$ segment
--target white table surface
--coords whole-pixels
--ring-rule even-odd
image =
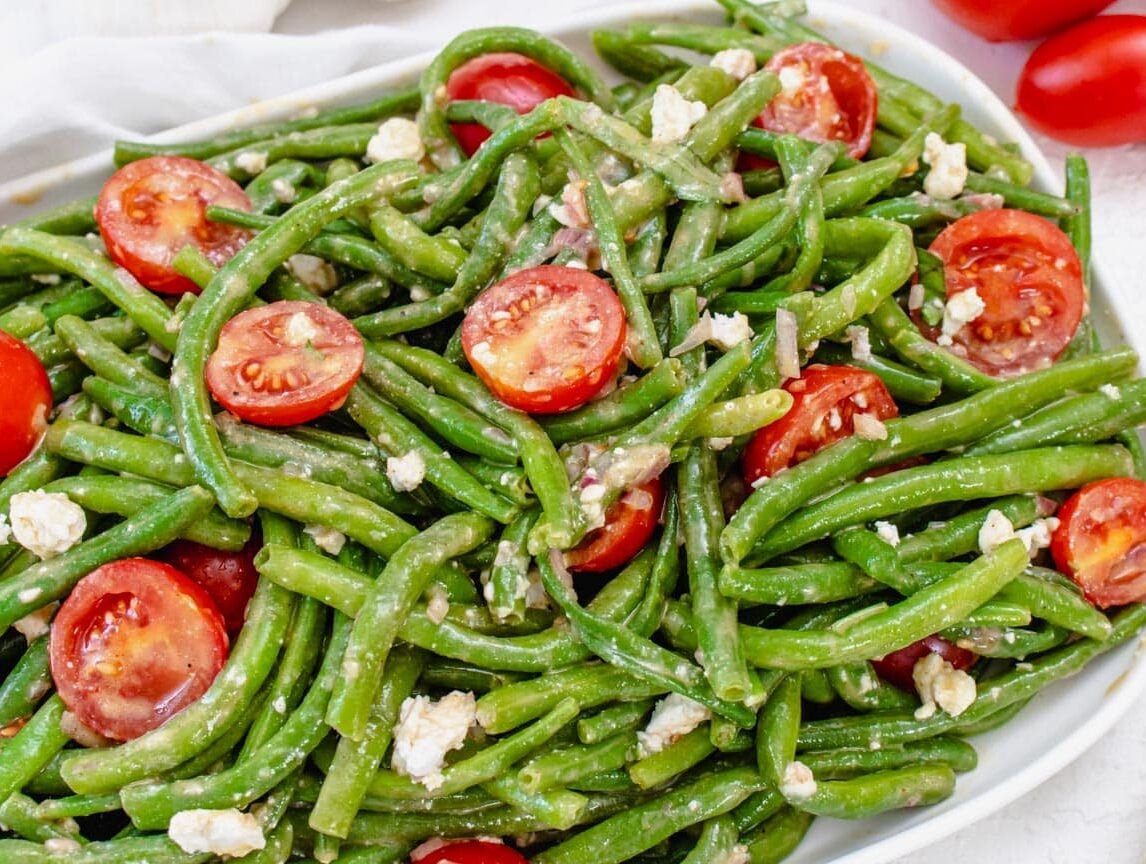
[[[973,862],[1018,862],[1022,864],[1142,864],[1146,855],[1146,701],[1145,697],[1096,745],[1040,787],[991,816],[894,864],[924,861],[934,864]],[[304,35],[371,24],[387,37],[399,36],[431,48],[464,28],[503,22],[539,27],[579,9],[608,4],[600,0],[499,0],[495,3],[454,0],[407,0],[388,4],[379,0],[293,0],[274,24],[274,33]],[[1146,316],[1146,143],[1131,147],[1086,151],[1092,170],[1095,213],[1095,255],[1112,285],[1140,323]],[[934,42],[978,73],[1008,103],[1012,101],[1015,80],[1032,44],[991,45],[957,28],[923,0],[838,0],[884,17]],[[23,4],[24,12],[0,8],[0,47],[7,49],[8,64],[0,60],[0,94],[25,85],[20,73],[28,64],[11,62],[13,57],[32,58],[55,38],[77,32],[57,23],[55,32],[45,21],[66,21],[66,15],[39,16],[40,5],[67,7],[74,0],[47,0],[42,4]],[[316,63],[312,69],[284,68],[282,93],[318,79],[325,67]],[[387,59],[360,35],[349,41],[361,55],[345,61],[347,70]],[[1054,165],[1060,167],[1065,147],[1036,136]],[[1146,0],[1120,0],[1111,11],[1146,13]],[[263,82],[258,96],[274,95],[274,85]],[[129,48],[118,61],[128,69],[133,53]],[[158,9],[160,0],[131,0]],[[104,0],[122,8],[128,0]],[[115,58],[103,60],[114,67]]]

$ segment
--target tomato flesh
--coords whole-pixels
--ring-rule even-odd
[[[242,628],[246,614],[247,605],[257,585],[258,573],[254,564],[254,558],[261,545],[257,537],[252,539],[241,550],[233,552],[215,549],[189,540],[178,540],[166,547],[162,554],[163,559],[207,591],[222,616],[229,636],[234,638]]]
[[[414,864],[529,864],[528,859],[508,845],[487,840],[465,839],[466,840],[445,841],[443,845],[411,859]]]
[[[599,573],[614,569],[627,563],[647,544],[655,529],[663,507],[664,489],[662,479],[658,476],[628,491],[609,508],[605,515],[605,525],[587,534],[580,544],[565,554],[566,567],[571,571]]]
[[[235,316],[223,328],[216,348],[206,366],[206,381],[213,397],[231,413],[250,422],[274,426],[292,425],[308,421],[340,406],[363,369],[365,350],[361,335],[343,315],[321,304],[299,301],[281,301],[246,310]]]
[[[451,73],[446,86],[447,96],[450,101],[477,100],[492,102],[510,107],[518,114],[525,114],[547,99],[561,95],[573,96],[573,89],[561,76],[534,60],[521,54],[504,52],[481,55],[465,62]],[[479,123],[451,124],[451,130],[465,154],[471,156],[492,133]]]
[[[764,67],[779,76],[782,88],[754,122],[758,126],[771,131],[794,134],[816,142],[839,141],[846,143],[848,156],[861,158],[870,147],[877,111],[877,94],[874,82],[859,58],[824,43],[808,42],[789,46],[775,53]]]
[[[880,421],[898,416],[898,408],[881,380],[871,372],[853,367],[812,364],[804,369],[800,378],[788,380],[783,388],[793,395],[793,405],[787,414],[756,432],[743,453],[744,480],[751,484],[805,460],[822,448],[854,433],[856,415],[866,414]]]
[[[1030,39],[1053,32],[1071,23],[1095,14],[1111,4],[1114,0],[931,0],[941,11],[963,27],[990,41],[1005,41]]]
[[[215,679],[227,656],[228,641],[223,619],[206,591],[170,565],[141,557],[108,563],[81,579],[61,606],[51,626],[49,647],[51,672],[63,702],[86,726],[109,738],[128,741],[156,727],[200,697]]]
[[[929,250],[943,261],[947,299],[974,288],[984,305],[982,313],[952,334],[949,349],[988,374],[1006,377],[1049,366],[1069,344],[1081,319],[1085,300],[1080,260],[1067,235],[1049,221],[1024,211],[1004,209],[980,211],[953,222],[932,242]],[[940,329],[923,324],[915,313],[922,332],[935,341]]]
[[[968,670],[975,662],[977,655],[966,649],[959,647],[939,635],[931,635],[901,649],[892,652],[877,660],[871,661],[879,677],[906,692],[916,692],[913,673],[916,662],[931,652],[938,654],[955,668],[964,671]]]
[[[176,294],[200,292],[198,286],[172,268],[171,261],[182,248],[189,245],[196,247],[216,266],[224,265],[250,238],[251,233],[244,229],[207,220],[205,213],[209,204],[250,211],[250,200],[240,186],[220,171],[199,161],[179,156],[154,156],[129,163],[114,173],[103,186],[95,210],[96,220],[111,259],[132,274],[140,283],[156,292]]]
[[[580,268],[544,265],[520,271],[486,289],[468,309],[461,330],[462,347],[475,373],[501,401],[520,410],[537,413],[552,413],[570,410],[588,401],[615,375],[625,341],[626,329],[623,307],[613,289],[600,278]]]
[[[1026,120],[1044,134],[1076,146],[1103,147],[1146,141],[1146,15],[1108,15],[1083,22],[1051,37],[1034,51],[1025,64],[1018,81],[1016,107]]]
[[[5,476],[30,454],[46,429],[53,402],[51,384],[44,368],[35,354],[23,342],[0,330],[0,477]]]
[[[1091,603],[1102,608],[1139,602],[1146,598],[1146,483],[1135,478],[1120,477],[1095,481],[1081,488],[1065,502],[1058,514],[1059,525],[1052,536],[1051,553],[1058,569],[1074,580]]]

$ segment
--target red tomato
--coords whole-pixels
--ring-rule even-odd
[[[653,534],[663,506],[664,492],[662,479],[658,476],[628,491],[609,508],[605,515],[605,525],[589,533],[578,546],[566,552],[565,560],[568,570],[579,572],[604,572],[624,565],[642,549]]]
[[[809,42],[789,46],[775,53],[764,67],[781,77],[782,89],[753,123],[771,131],[795,134],[806,139],[821,142],[836,140],[846,143],[848,156],[860,159],[869,149],[876,118],[877,96],[875,85],[860,59],[825,43]]]
[[[1060,524],[1052,536],[1051,553],[1058,569],[1069,576],[1080,586],[1088,600],[1102,609],[1146,600],[1146,483],[1135,478],[1102,479],[1086,485],[1069,498],[1058,513]]]
[[[5,476],[31,453],[46,428],[53,401],[50,381],[37,356],[21,341],[0,330],[0,477]]]
[[[411,860],[416,864],[529,864],[528,859],[512,848],[504,844],[487,840],[467,839],[455,841],[445,841],[444,845]]]
[[[187,540],[177,540],[163,550],[163,559],[205,589],[222,615],[229,635],[234,638],[242,628],[245,618],[247,605],[256,587],[259,574],[254,565],[254,558],[261,545],[257,538],[252,538],[243,549],[236,552],[219,550]]]
[[[932,635],[887,655],[881,659],[872,661],[875,670],[882,679],[907,692],[915,692],[913,673],[915,663],[929,653],[937,653],[957,669],[966,671],[974,664],[977,655],[966,649],[957,646],[940,636]]]
[[[525,114],[547,99],[561,95],[573,96],[570,84],[554,72],[531,58],[515,53],[491,53],[474,58],[464,63],[452,72],[445,87],[450,101],[481,100],[508,106],[519,114]],[[491,134],[489,130],[479,124],[451,124],[451,130],[466,154],[471,156]]]
[[[486,289],[468,309],[461,330],[462,346],[473,370],[499,399],[513,407],[529,412],[550,413],[574,409],[594,396],[615,374],[625,341],[626,327],[623,307],[613,289],[600,278],[580,268],[544,265],[519,271]]]
[[[963,27],[991,41],[1025,40],[1048,34],[1073,22],[1092,16],[1111,4],[1114,0],[933,0],[934,4],[946,15]]]
[[[110,257],[145,286],[157,292],[177,294],[200,291],[197,285],[171,268],[171,259],[186,245],[196,246],[216,267],[226,263],[251,236],[249,231],[233,226],[207,221],[205,214],[206,207],[212,204],[250,211],[251,203],[241,187],[220,171],[197,160],[176,156],[155,156],[132,162],[115,172],[103,186],[95,210],[95,217]]]
[[[64,704],[86,725],[106,737],[128,741],[158,726],[205,693],[227,658],[228,642],[223,620],[206,591],[170,565],[140,557],[108,563],[82,578],[58,610],[50,631],[50,662],[52,675]]]
[[[1031,54],[1019,77],[1016,108],[1038,131],[1075,146],[1110,146],[1146,141],[1146,15],[1112,15],[1097,17],[1050,37]]]
[[[304,423],[340,406],[361,372],[364,362],[364,345],[360,334],[343,315],[321,304],[299,301],[281,301],[246,310],[235,316],[222,329],[217,346],[206,366],[206,382],[216,400],[231,412],[245,421],[274,426]]]
[[[985,307],[983,312],[953,334],[950,350],[988,374],[1008,377],[1049,365],[1067,347],[1081,319],[1085,298],[1079,258],[1068,237],[1052,222],[1024,211],[1002,209],[980,211],[962,218],[945,228],[930,246],[930,251],[944,261],[947,300],[962,292],[975,288]],[[934,341],[941,330],[922,324],[915,312],[921,331]]]
[[[788,380],[783,387],[793,395],[793,405],[786,415],[757,431],[746,448],[743,457],[745,479],[749,484],[803,461],[825,446],[853,434],[856,414],[866,414],[882,420],[898,416],[898,408],[881,380],[871,372],[853,367],[812,364],[803,369],[801,378]]]

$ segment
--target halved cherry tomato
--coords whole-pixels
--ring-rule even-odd
[[[943,13],[965,28],[991,41],[1025,40],[1051,33],[1071,23],[1094,15],[1111,4],[1114,0],[931,0]]]
[[[529,412],[550,413],[571,410],[592,398],[615,374],[625,341],[626,327],[623,307],[613,289],[600,278],[580,268],[544,265],[519,271],[486,289],[468,309],[461,330],[462,346],[473,370],[499,399],[513,407]]]
[[[980,210],[947,226],[930,245],[930,251],[943,260],[947,298],[974,288],[985,305],[984,311],[952,335],[949,349],[988,374],[1007,377],[1047,366],[1067,347],[1081,319],[1085,298],[1079,258],[1067,235],[1048,220],[1017,209]],[[934,341],[940,329],[925,325],[917,318],[921,331]]]
[[[1082,22],[1049,38],[1031,54],[1018,78],[1016,109],[1038,130],[1052,137],[1076,146],[1111,146],[1146,141],[1146,15],[1108,15]]]
[[[912,671],[917,661],[930,653],[938,654],[955,668],[965,671],[971,667],[977,658],[976,654],[966,649],[959,647],[939,635],[931,635],[910,645],[886,655],[880,659],[872,661],[875,670],[881,678],[906,692],[916,692]]]
[[[50,631],[50,663],[53,679],[66,706],[86,725],[108,738],[129,740],[157,727],[205,693],[227,658],[228,641],[223,619],[206,591],[170,565],[143,558],[132,558],[105,564],[80,580],[58,610]]]
[[[476,57],[464,63],[452,72],[446,85],[447,95],[450,101],[481,100],[500,104],[511,108],[519,114],[526,114],[542,101],[561,95],[573,96],[573,89],[563,78],[531,58],[515,53],[492,53]],[[477,124],[451,124],[451,130],[466,154],[471,156],[491,134],[485,127]]]
[[[299,301],[281,301],[246,310],[235,316],[222,329],[217,346],[206,366],[206,381],[213,396],[226,409],[242,419],[263,425],[280,426],[304,423],[340,406],[361,372],[364,362],[364,344],[356,329],[343,315],[321,304]]]
[[[580,544],[565,554],[566,567],[571,571],[600,573],[617,568],[631,560],[645,545],[653,534],[663,506],[664,490],[662,479],[658,476],[626,492],[605,512],[605,525],[587,534]]]
[[[822,448],[854,433],[856,414],[868,414],[879,421],[898,416],[898,408],[881,380],[872,373],[855,367],[812,364],[803,369],[801,378],[786,381],[784,388],[793,395],[793,405],[785,416],[757,431],[745,450],[743,460],[745,479],[749,484],[803,461]]]
[[[877,94],[874,82],[860,59],[833,46],[817,42],[807,42],[789,46],[775,53],[764,67],[780,77],[782,88],[754,122],[759,127],[778,132],[791,133],[813,141],[843,141],[847,146],[847,154],[854,158],[861,158],[870,147],[877,112]]]
[[[1102,608],[1138,602],[1146,599],[1146,483],[1135,478],[1120,477],[1101,480],[1087,484],[1070,497],[1059,511],[1059,525],[1053,534],[1050,550],[1057,567],[1077,583],[1091,603]]]
[[[200,291],[197,285],[171,268],[171,259],[186,245],[196,246],[216,267],[224,264],[244,245],[252,234],[245,229],[206,220],[206,207],[212,204],[250,211],[250,200],[240,186],[215,168],[196,160],[178,156],[154,156],[132,162],[115,172],[103,186],[95,210],[95,217],[110,257],[145,286],[156,292],[178,294]]]
[[[431,851],[412,859],[413,864],[529,864],[528,859],[508,845],[487,840],[468,839],[455,841],[447,841],[441,846]]]
[[[257,585],[258,575],[253,559],[261,547],[259,539],[255,536],[241,550],[234,552],[219,550],[188,540],[177,540],[162,551],[163,559],[205,589],[222,615],[229,635],[234,638],[242,628],[245,619],[247,605]]]
[[[29,455],[46,428],[53,401],[50,381],[39,359],[23,342],[0,330],[0,477],[5,476]]]

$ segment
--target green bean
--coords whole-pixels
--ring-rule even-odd
[[[800,754],[800,760],[811,769],[816,777],[822,779],[846,779],[857,775],[905,767],[910,765],[940,763],[948,765],[956,772],[966,772],[976,767],[978,760],[976,752],[972,746],[960,738],[941,736],[934,738],[876,749],[866,748],[843,748],[821,751],[806,751]]]
[[[741,606],[822,603],[859,596],[875,589],[879,584],[852,565],[845,562],[827,562],[778,566],[755,570],[730,567],[722,568],[718,578],[721,593],[737,600]]]
[[[1078,214],[1078,205],[1067,199],[1034,190],[1015,183],[973,171],[968,173],[965,188],[973,192],[1002,196],[1007,207],[1021,209],[1053,219],[1070,219]]]
[[[126,836],[109,840],[87,843],[65,851],[67,861],[79,864],[133,864],[133,862],[146,861],[150,864],[195,864],[208,861],[210,857],[207,853],[188,854],[165,835]],[[61,858],[59,853],[46,845],[13,839],[0,840],[0,858],[28,864],[58,864]]]
[[[950,796],[954,790],[955,776],[951,768],[941,764],[923,764],[877,772],[848,780],[833,780],[817,783],[815,792],[810,796],[793,802],[795,806],[816,815],[850,819],[866,818],[894,809],[934,804]]]
[[[528,535],[539,516],[537,509],[526,510],[504,529],[497,547],[497,554],[489,572],[488,591],[488,604],[491,614],[499,620],[523,620],[525,612],[528,583],[528,574],[531,558],[525,551]]]
[[[44,635],[33,640],[0,685],[0,728],[7,727],[15,721],[31,716],[39,703],[53,688],[49,669],[48,638]]]
[[[5,799],[25,786],[69,740],[60,727],[60,720],[66,708],[58,695],[52,695],[4,747],[4,759],[0,764],[0,800]]]
[[[615,770],[624,766],[629,753],[636,745],[636,736],[630,731],[626,730],[595,743],[574,744],[536,755],[525,762],[517,771],[517,777],[527,791],[535,792],[567,784],[604,771]],[[582,720],[577,720],[579,729]]]
[[[746,834],[741,839],[751,864],[777,864],[788,856],[804,838],[814,817],[811,813],[789,806],[784,806],[765,822]]]
[[[563,831],[571,829],[580,821],[587,807],[588,801],[584,795],[565,789],[553,788],[531,793],[527,791],[518,779],[512,775],[504,775],[484,782],[481,787],[503,802],[533,816],[544,825]]]
[[[577,734],[582,743],[587,745],[601,742],[618,733],[633,729],[641,723],[653,707],[653,699],[645,699],[619,703],[613,706],[605,708],[595,714],[577,720]]]
[[[860,358],[836,344],[822,342],[816,353],[816,360],[832,364],[842,364],[856,366],[871,372],[879,377],[897,403],[904,402],[916,405],[927,405],[936,401],[943,389],[943,382],[937,377],[921,373],[909,367],[875,354]]]
[[[794,673],[784,676],[776,688],[772,691],[763,707],[756,727],[755,748],[757,766],[761,776],[778,787],[783,781],[785,770],[795,757],[801,714],[802,674]]]
[[[371,209],[370,226],[375,239],[384,250],[415,272],[421,273],[437,281],[449,284],[455,281],[468,256],[461,246],[451,241],[438,238],[427,234],[392,206],[382,206]]]
[[[338,157],[361,157],[365,154],[369,140],[377,131],[377,124],[363,122],[289,132],[243,144],[210,157],[203,161],[233,178],[244,179],[259,172],[250,162],[272,163],[286,158],[312,159],[326,159]]]
[[[644,755],[627,766],[629,777],[641,790],[648,790],[664,785],[698,765],[717,750],[710,738],[709,723],[705,723],[669,743],[660,750]]]
[[[596,30],[591,33],[593,46],[599,56],[620,73],[628,77],[644,82],[650,82],[672,72],[679,73],[689,66],[682,60],[646,46],[637,45],[614,31]]]
[[[79,843],[78,828],[74,821],[69,823],[59,819],[49,819],[41,816],[37,802],[28,796],[18,792],[10,795],[0,805],[0,822],[6,826],[9,832],[23,839],[41,843],[54,838],[66,838]],[[118,798],[114,806],[118,808]]]

